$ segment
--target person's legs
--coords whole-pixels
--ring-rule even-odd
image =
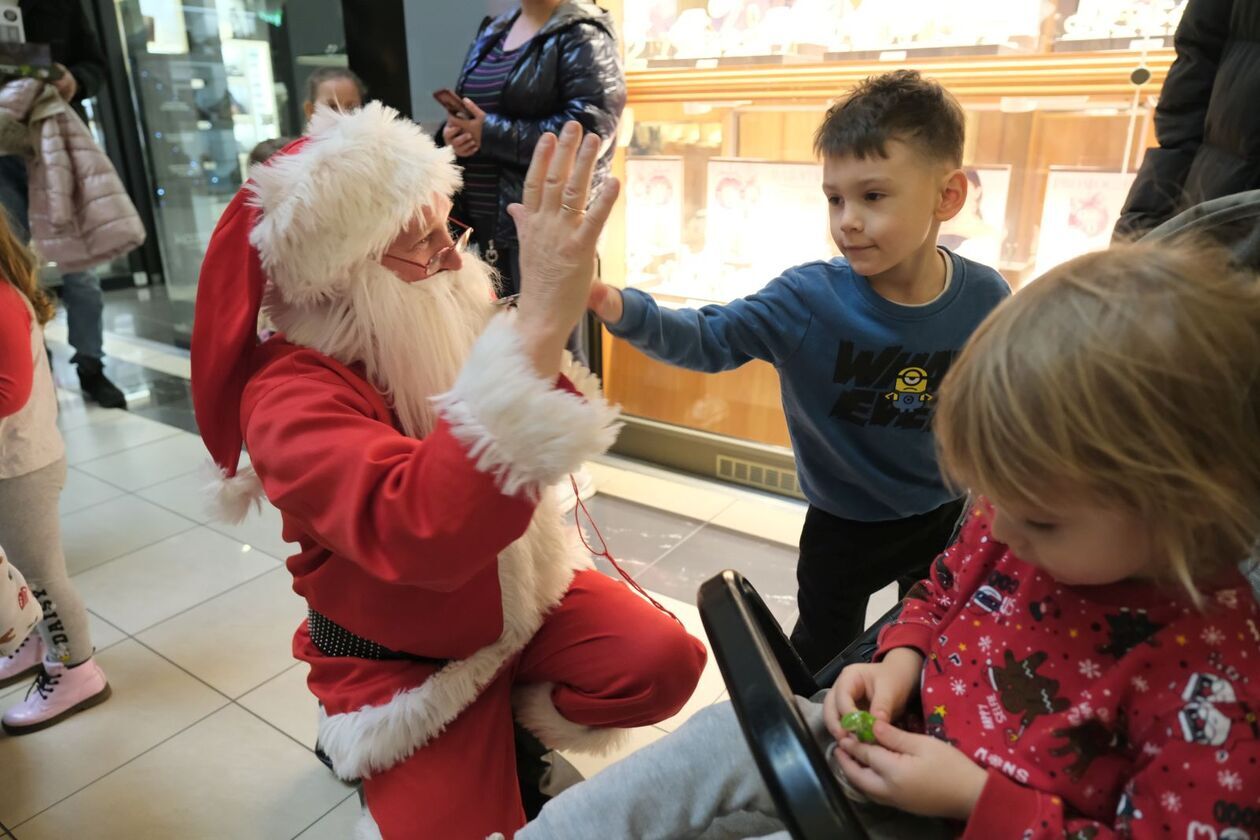
[[[721,703],[700,710],[675,732],[612,765],[593,778],[562,793],[544,807],[539,817],[516,834],[517,840],[585,840],[596,837],[647,840],[683,840],[701,837],[720,816],[745,811],[774,815],[774,807],[746,745],[740,726],[729,703]]]
[[[555,742],[593,733],[584,728],[626,728],[654,724],[677,713],[693,693],[707,658],[706,648],[680,625],[625,586],[595,571],[578,571],[564,599],[549,616],[522,653],[514,674],[518,685],[517,718],[553,748],[567,745]]]
[[[790,636],[793,646],[811,672],[819,671],[853,638],[860,634],[864,625],[865,607],[869,592],[854,584],[851,567],[849,522],[833,516],[811,505],[808,510],[800,539],[797,571],[799,616]]]
[[[67,313],[69,341],[76,353],[71,361],[80,365],[86,358],[100,361],[103,357],[103,297],[99,279],[93,274],[86,272],[73,272],[62,275],[61,297]]]
[[[105,375],[103,365],[103,299],[100,281],[95,275],[85,272],[74,272],[62,275],[61,297],[67,313],[69,340],[75,351],[71,361],[76,365],[81,388],[94,401],[105,408],[126,408],[125,394]]]
[[[47,656],[72,666],[91,658],[93,651],[86,610],[80,597],[68,577],[62,548],[58,504],[67,471],[64,459],[27,475],[0,480],[0,530],[10,561],[22,572],[33,595],[40,601],[44,611],[44,618],[39,626],[47,647]]]
[[[701,710],[676,731],[607,768],[592,779],[567,790],[546,805],[537,819],[515,834],[516,840],[577,840],[598,837],[620,840],[725,840],[759,837],[787,840],[788,832],[765,834],[782,827],[772,798],[761,776],[731,704],[726,701]],[[947,838],[951,831],[943,821],[919,817],[868,802],[852,802],[854,813],[872,839],[912,838]],[[829,750],[834,743],[824,728],[821,704],[798,697],[796,703],[820,749]]]
[[[805,664],[814,672],[821,669],[863,632],[868,598],[888,584],[897,580],[901,594],[926,574],[929,564],[945,546],[964,503],[957,500],[928,513],[886,522],[861,522],[837,518],[811,505],[802,532],[797,574],[799,618],[790,638]]]
[[[67,575],[60,533],[58,502],[67,471],[64,459],[27,475],[0,480],[0,529],[10,561],[24,574],[33,596],[40,601],[45,616],[38,627],[46,651],[42,672],[24,701],[6,711],[2,722],[7,732],[17,733],[42,729],[71,713],[107,698],[109,689],[103,673],[92,659],[93,650],[86,609]]]
[[[906,558],[918,558],[919,562],[897,578],[899,599],[904,597],[915,584],[928,577],[932,561],[951,544],[959,523],[967,508],[967,499],[963,498],[947,504],[923,516],[921,526],[912,530],[912,540],[905,550]]]
[[[515,768],[510,675],[504,672],[436,738],[392,768],[362,780],[367,808],[384,838],[391,840],[430,840],[434,838],[484,838],[495,832],[510,833],[525,822]]]

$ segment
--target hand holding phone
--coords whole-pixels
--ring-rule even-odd
[[[450,115],[462,119],[471,119],[472,115],[469,113],[462,100],[455,92],[448,88],[444,88],[433,92],[433,97]]]

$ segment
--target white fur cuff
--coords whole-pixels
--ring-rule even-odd
[[[543,379],[532,369],[514,322],[514,313],[506,312],[495,316],[474,346],[452,390],[436,399],[457,438],[467,444],[479,470],[495,474],[505,494],[515,494],[523,491],[536,496],[540,488],[555,483],[593,457],[603,453],[614,443],[619,427],[617,411],[596,394],[585,400]],[[588,372],[575,383],[585,391],[593,385]]]
[[[512,703],[516,720],[540,739],[544,745],[552,749],[579,752],[594,755],[606,755],[623,745],[628,735],[627,729],[593,727],[575,723],[563,717],[550,698],[555,685],[550,682],[520,686],[513,692]]]

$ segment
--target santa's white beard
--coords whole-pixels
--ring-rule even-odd
[[[426,436],[436,424],[437,412],[432,399],[451,388],[473,345],[494,312],[492,271],[486,262],[464,253],[462,268],[409,284],[378,263],[364,260],[349,276],[345,294],[335,300],[313,305],[289,305],[275,288],[268,288],[262,308],[290,342],[316,349],[345,364],[363,363],[369,380],[388,397],[406,434],[416,437]]]

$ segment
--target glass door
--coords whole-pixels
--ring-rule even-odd
[[[321,63],[346,62],[340,0],[309,0],[287,3],[277,0],[113,0],[137,116],[167,291],[175,317],[176,338],[191,336],[192,314],[201,262],[217,220],[247,176],[248,155],[258,142],[301,132],[300,109],[311,58],[304,52],[317,53]],[[304,45],[304,33],[312,16],[320,20],[318,44]],[[291,10],[302,19],[289,20]]]

